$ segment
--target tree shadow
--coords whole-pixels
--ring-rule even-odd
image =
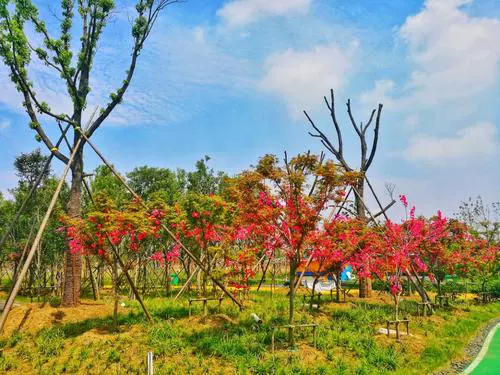
[[[52,323],[55,324],[61,324],[62,319],[67,315],[62,311],[58,310],[58,311],[51,313],[51,315],[53,318]]]
[[[25,313],[19,325],[16,330],[17,331],[21,331],[21,330],[25,324],[28,319],[30,314],[33,309],[30,307]]]

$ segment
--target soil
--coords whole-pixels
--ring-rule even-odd
[[[84,300],[78,307],[53,307],[46,303],[42,304],[32,303],[17,306],[12,309],[6,322],[4,330],[4,335],[10,335],[16,331],[36,333],[41,329],[56,324],[62,324],[90,319],[103,317],[112,315],[113,311],[113,305]]]

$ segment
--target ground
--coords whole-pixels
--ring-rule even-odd
[[[288,305],[285,293],[251,292],[242,312],[226,298],[219,313],[215,304],[209,308],[209,316],[205,318],[200,315],[201,306],[195,305],[193,317],[188,317],[187,299],[150,298],[146,302],[154,317],[154,324],[147,324],[137,303],[123,299],[124,306],[120,306],[120,332],[114,332],[111,316],[113,307],[111,301],[96,302],[85,300],[78,308],[65,308],[53,307],[48,304],[24,303],[12,310],[1,344],[0,373],[51,374],[57,373],[105,374],[144,373],[147,351],[154,352],[155,374],[243,374],[247,373],[306,374],[424,374],[445,367],[453,360],[466,358],[464,348],[480,328],[493,318],[500,316],[500,302],[477,306],[470,299],[453,307],[439,310],[432,317],[419,317],[414,314],[416,297],[407,298],[402,304],[402,314],[410,318],[410,336],[403,336],[400,341],[376,333],[392,315],[392,308],[386,295],[375,292],[373,298],[364,301],[350,295],[346,303],[335,303],[326,298],[319,311],[312,311],[301,305],[302,297],[298,296],[297,323],[319,322],[317,345],[314,349],[310,329],[297,330],[298,349],[290,351],[286,344],[286,332],[281,330],[276,333],[277,350],[271,354],[271,338],[272,326],[286,323]],[[263,324],[256,324],[250,315],[254,312],[263,319]]]

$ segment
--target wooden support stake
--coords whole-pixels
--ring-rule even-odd
[[[376,201],[381,211],[380,211],[388,222],[389,219],[386,213],[386,210],[392,206],[393,202],[395,202],[394,199],[388,207],[384,209],[374,189],[371,184],[366,175],[365,174],[364,178]]]
[[[261,278],[258,285],[257,290],[258,291],[259,291],[261,286],[263,282],[269,266],[271,261],[271,258],[269,258],[269,259],[266,266],[264,270]]]
[[[109,236],[106,233],[106,239],[113,251],[115,257],[132,290],[137,300],[141,306],[144,312],[149,323],[152,323],[153,321],[152,317],[145,305],[129,273],[119,254],[118,248],[113,244]],[[94,205],[95,202],[91,191],[88,190],[89,198]]]
[[[174,234],[166,225],[162,223],[161,226],[162,228],[185,252],[201,270],[222,290],[234,303],[238,305],[240,309],[243,309],[243,305],[227,290],[223,284],[209,273],[202,264],[191,252]],[[126,182],[123,178],[110,163],[106,160],[102,154],[96,147],[88,138],[83,131],[79,129],[80,134],[96,153],[100,158],[103,162],[111,171],[128,191],[136,198],[138,202],[142,205],[147,208],[147,206],[143,200]]]
[[[0,250],[4,243],[13,229],[27,205],[30,200],[34,194],[38,186],[42,180],[52,161],[54,155],[51,151],[51,153],[47,159],[42,171],[37,178],[30,188],[29,192],[25,199],[21,205],[14,218],[9,225],[4,234],[0,240]],[[55,148],[58,148],[64,138],[66,133],[71,125],[67,125],[58,141],[55,146]]]
[[[313,326],[312,331],[313,329],[313,346],[316,350],[317,343],[317,339],[316,330],[317,326]]]
[[[300,275],[295,285],[291,285],[290,287],[295,289],[294,292],[296,292],[296,291],[300,285],[300,284],[305,273],[307,268],[311,262],[313,258],[313,257],[312,253],[307,260],[303,270]]]
[[[378,225],[378,224],[375,219],[371,212],[365,203],[364,199],[362,198],[360,194],[356,188],[352,187],[353,190],[358,199],[360,200],[364,208],[368,213],[371,219],[374,223],[377,227]]]
[[[65,179],[69,171],[81,143],[82,138],[80,138],[77,143],[64,170],[45,214],[33,243],[21,270],[6,302],[0,318],[0,332],[2,332],[7,318],[22,283],[25,277],[35,254],[51,215],[53,211],[60,193],[65,182]]]

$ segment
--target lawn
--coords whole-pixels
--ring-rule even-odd
[[[387,296],[375,291],[374,296],[367,301],[354,297],[354,290],[344,303],[331,302],[328,297],[317,312],[298,306],[296,323],[318,323],[317,345],[314,349],[311,329],[297,330],[297,349],[292,351],[286,347],[286,331],[276,331],[276,352],[271,352],[272,326],[286,323],[288,305],[285,292],[272,295],[267,291],[251,292],[242,313],[228,300],[224,300],[221,311],[217,312],[216,303],[210,307],[207,318],[202,316],[201,306],[194,305],[192,318],[188,316],[188,299],[150,298],[146,302],[154,317],[154,324],[147,324],[136,302],[123,301],[124,306],[120,306],[120,332],[113,332],[111,301],[86,301],[78,308],[63,309],[45,304],[23,304],[13,310],[1,343],[0,372],[52,374],[56,373],[109,374],[144,373],[147,351],[153,351],[155,374],[218,374],[426,374],[448,365],[450,360],[465,359],[464,348],[482,326],[492,319],[500,316],[500,302],[477,306],[471,300],[438,310],[432,317],[416,317],[416,297],[407,297],[402,304],[402,311],[410,320],[410,336],[402,336],[400,341],[375,332],[392,316],[392,309]],[[264,321],[258,325],[251,316],[254,312]],[[297,300],[300,306],[303,298],[298,295]]]

